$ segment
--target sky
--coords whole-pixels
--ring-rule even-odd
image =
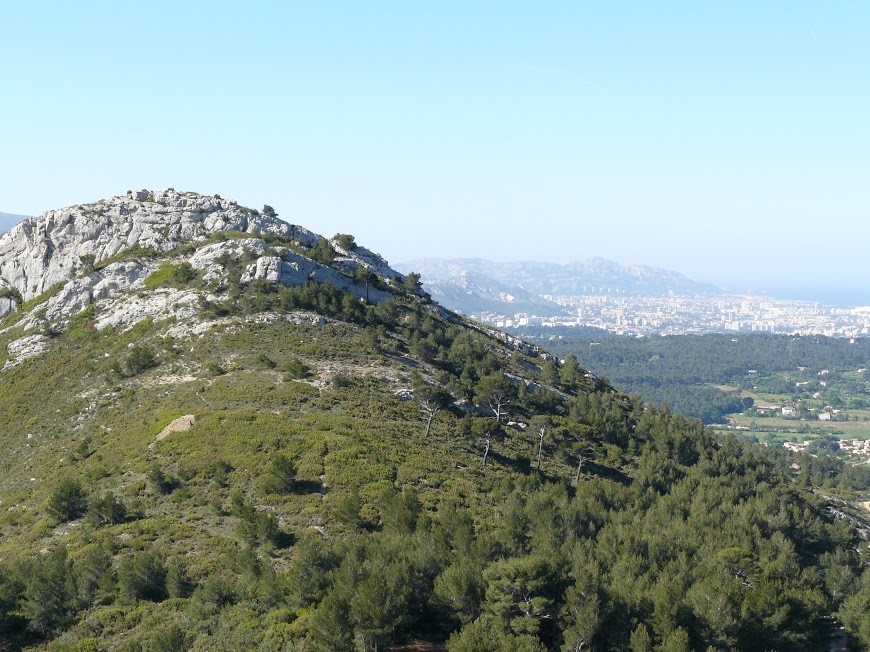
[[[125,2],[0,0],[0,212],[29,214],[117,195],[134,188],[191,190],[235,199],[247,206],[273,205],[282,218],[328,236],[343,231],[395,263],[421,257],[567,262],[599,255],[624,264],[652,264],[730,289],[751,288],[801,298],[849,297],[849,303],[870,305],[870,213],[870,2],[507,2]]]

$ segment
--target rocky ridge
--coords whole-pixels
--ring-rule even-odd
[[[137,247],[165,253],[191,241],[196,242],[222,231],[288,236],[304,247],[314,246],[324,238],[304,228],[241,206],[236,201],[186,192],[170,190],[160,192],[138,191],[89,204],[50,211],[22,222],[0,238],[0,288],[16,289],[25,301],[37,296],[58,283],[69,279],[81,271],[84,257],[93,257],[92,262],[97,264],[131,248]],[[362,265],[390,278],[401,277],[379,256],[361,247],[352,252],[341,250],[345,269]]]
[[[72,317],[93,306],[92,327],[127,329],[147,317],[157,320],[173,317],[182,322],[194,322],[202,300],[219,300],[214,291],[227,279],[230,265],[242,260],[241,284],[258,280],[288,286],[303,285],[309,282],[329,283],[369,303],[380,303],[390,295],[385,290],[353,280],[359,267],[373,271],[389,285],[401,282],[404,276],[392,269],[382,257],[359,245],[350,250],[309,230],[222,198],[169,190],[160,192],[138,191],[89,204],[54,210],[26,220],[0,237],[0,320],[24,305],[27,313],[7,328],[21,328],[24,335],[8,347],[6,369],[42,352],[47,347],[45,336],[35,334],[36,329],[62,330]],[[146,280],[165,264],[185,264],[202,276],[203,289],[146,288]],[[330,264],[323,264],[304,254],[327,241],[335,257]]]

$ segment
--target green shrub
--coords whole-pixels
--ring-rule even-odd
[[[214,377],[223,375],[227,373],[226,369],[218,362],[215,360],[210,360],[205,363],[205,368],[208,375]]]
[[[79,481],[71,479],[64,479],[50,495],[47,506],[47,510],[52,517],[59,522],[66,522],[81,517],[87,509],[87,499],[83,487]]]
[[[292,461],[285,454],[279,454],[272,461],[264,478],[262,485],[263,491],[267,493],[274,493],[285,494],[290,493],[293,489],[295,484],[296,468]]]
[[[311,374],[311,368],[295,357],[291,357],[283,366],[285,373],[285,380],[305,379]]]
[[[7,298],[12,299],[15,303],[19,305],[23,303],[23,299],[21,293],[17,289],[9,287],[0,287],[0,298]]]
[[[154,351],[148,347],[137,344],[131,348],[125,362],[127,374],[133,376],[143,371],[157,366],[158,362]]]
[[[332,240],[340,247],[346,251],[353,251],[357,249],[358,245],[356,244],[354,236],[347,234],[342,234],[340,233],[333,236]]]
[[[197,278],[198,274],[187,261],[180,263],[164,263],[147,277],[144,282],[146,289],[154,289],[160,287],[184,287]]]
[[[87,520],[94,527],[100,527],[107,524],[118,524],[123,522],[126,518],[126,508],[123,502],[117,499],[111,491],[101,496],[92,498],[88,505],[87,514]]]
[[[160,494],[169,494],[178,487],[181,483],[179,479],[166,475],[159,463],[155,461],[151,464],[147,473],[147,478],[155,490]]]
[[[121,596],[129,601],[140,599],[155,602],[161,601],[167,597],[166,577],[167,573],[162,554],[156,548],[139,552],[123,560],[118,571],[118,585]]]

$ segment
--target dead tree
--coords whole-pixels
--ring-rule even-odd
[[[483,466],[486,467],[488,462],[488,458],[493,446],[503,434],[498,426],[493,426],[492,421],[488,418],[479,417],[474,419],[472,427],[472,434],[480,445],[484,447]]]
[[[487,459],[490,451],[491,445],[491,433],[486,432],[482,438],[485,445],[485,449],[483,459],[483,467],[485,468],[487,464]]]
[[[546,428],[545,426],[541,426],[539,432],[539,447],[537,457],[537,470],[540,471],[542,462],[542,451]]]
[[[413,380],[414,394],[418,402],[420,411],[424,418],[426,424],[424,438],[428,439],[433,421],[437,413],[449,405],[451,398],[447,392],[435,386],[426,384],[417,374]]]
[[[595,450],[590,445],[589,447],[583,448],[577,453],[578,463],[577,471],[575,477],[575,484],[579,484],[580,475],[582,470],[583,464],[587,461],[594,459],[595,455]]]
[[[420,410],[424,417],[426,422],[424,438],[428,439],[432,423],[436,414],[441,408],[441,403],[435,398],[428,397],[420,399]]]
[[[511,399],[509,393],[493,393],[490,398],[489,405],[493,412],[496,423],[500,424],[502,420],[502,416],[507,406],[511,403]]]

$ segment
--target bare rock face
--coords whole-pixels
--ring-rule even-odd
[[[16,302],[13,298],[4,296],[0,296],[0,320],[16,308]]]
[[[388,279],[403,280],[404,276],[390,267],[386,260],[381,256],[362,246],[357,246],[351,250],[344,249],[335,238],[329,241],[340,257],[336,261],[336,266],[345,271],[352,273],[359,267],[365,267]]]
[[[158,321],[171,318],[184,325],[184,332],[194,332],[202,320],[201,303],[221,301],[220,291],[233,274],[244,285],[258,280],[277,285],[298,286],[313,282],[330,284],[369,304],[384,302],[390,295],[367,281],[354,279],[361,267],[373,271],[393,285],[405,278],[390,267],[382,257],[360,246],[345,251],[336,240],[330,242],[337,255],[331,267],[303,255],[326,239],[303,228],[221,198],[169,190],[161,192],[142,190],[90,204],[55,210],[24,221],[0,237],[0,320],[17,309],[20,303],[50,292],[13,326],[30,332],[46,327],[49,332],[64,328],[72,316],[91,308],[88,327],[126,330],[147,317]],[[146,280],[164,264],[179,266],[184,262],[201,275],[202,286],[180,289],[162,281],[149,285]],[[46,350],[51,341],[42,335],[29,334],[8,345],[6,369]],[[269,239],[268,233],[282,238]]]
[[[70,316],[83,310],[96,301],[109,297],[117,293],[141,287],[143,279],[151,272],[151,268],[140,262],[132,261],[130,262],[114,263],[99,271],[82,278],[78,278],[68,281],[57,295],[51,298],[47,303],[46,318],[50,321]]]
[[[48,348],[48,338],[43,335],[36,334],[24,337],[8,344],[7,349],[8,358],[2,369],[4,371],[18,365],[27,360],[40,354]]]
[[[253,257],[258,258],[263,255],[267,247],[265,241],[255,238],[246,238],[248,239],[232,240],[201,246],[188,261],[195,270],[200,271],[205,270],[204,280],[222,282],[225,278],[225,267],[219,262],[226,257],[241,259]]]
[[[304,285],[309,282],[328,283],[361,299],[365,299],[371,303],[380,303],[388,297],[386,292],[370,287],[367,293],[364,285],[357,283],[335,269],[318,263],[289,249],[281,248],[281,256],[266,256],[259,258],[255,264],[250,266],[242,279],[243,284],[256,280],[265,280],[269,282],[289,286]],[[363,266],[360,262],[356,266]]]
[[[301,240],[317,240],[318,236],[273,217],[267,217],[229,200],[168,190],[159,193],[142,191],[89,204],[51,211],[18,224],[8,233],[0,237],[0,287],[15,288],[25,300],[38,296],[53,285],[71,278],[85,265],[83,258],[93,257],[91,263],[98,263],[122,251],[135,247],[163,252],[171,250],[186,242],[201,240],[218,231],[234,231],[291,235]]]

